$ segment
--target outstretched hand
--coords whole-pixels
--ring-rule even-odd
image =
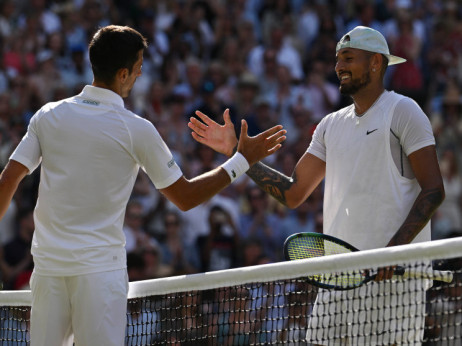
[[[208,146],[214,150],[229,157],[233,155],[237,143],[238,145],[237,149],[245,157],[250,165],[251,165],[272,154],[281,148],[281,144],[286,138],[286,132],[281,125],[275,126],[253,137],[247,135],[248,126],[246,121],[242,120],[241,132],[239,142],[236,136],[235,130],[229,114],[229,108],[223,112],[224,125],[219,124],[200,111],[194,112],[202,121],[192,116],[187,126],[193,131],[191,135],[198,142]]]
[[[286,138],[286,130],[283,129],[282,125],[275,126],[253,137],[248,136],[247,129],[248,131],[248,125],[246,121],[242,119],[241,124],[241,132],[237,149],[247,160],[250,166],[277,151],[283,145],[281,144]]]
[[[195,112],[198,117],[202,120],[202,122],[195,117],[191,117],[188,126],[193,132],[191,134],[194,139],[198,142],[208,146],[214,150],[229,157],[232,156],[234,148],[238,142],[235,132],[234,126],[230,118],[229,109],[226,109],[223,114],[224,125],[219,124],[200,111]]]

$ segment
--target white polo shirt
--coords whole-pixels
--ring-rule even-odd
[[[34,215],[36,229],[33,237],[32,250],[36,272],[41,275],[68,276],[126,268],[125,238],[122,228],[126,205],[132,191],[139,168],[144,169],[158,190],[167,187],[183,176],[181,170],[175,162],[170,151],[153,125],[146,120],[125,109],[123,100],[118,94],[106,89],[86,85],[81,94],[58,102],[49,103],[40,109],[32,118],[26,134],[10,158],[26,166],[31,173],[42,162],[38,200]]]

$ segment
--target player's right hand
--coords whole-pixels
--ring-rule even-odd
[[[287,139],[285,135],[287,131],[283,129],[283,125],[277,125],[253,137],[249,137],[247,132],[248,126],[246,120],[241,120],[241,132],[238,144],[238,151],[245,157],[249,164],[251,166],[257,162],[279,150],[282,145],[281,143]]]

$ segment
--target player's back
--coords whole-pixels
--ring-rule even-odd
[[[139,167],[132,153],[132,137],[136,136],[137,128],[141,128],[146,121],[124,109],[122,99],[110,91],[101,89],[95,89],[103,94],[101,98],[88,98],[85,92],[74,97],[45,105],[31,120],[31,127],[38,139],[40,146],[42,161],[41,178],[36,213],[36,232],[33,244],[33,254],[41,269],[49,272],[48,267],[56,269],[66,267],[63,263],[69,261],[69,266],[77,266],[76,271],[86,271],[90,268],[110,265],[113,257],[116,264],[123,259],[121,254],[125,241],[122,230],[125,206],[132,190]],[[102,263],[100,258],[107,258]],[[110,96],[108,100],[103,96]],[[53,264],[60,263],[59,267]]]

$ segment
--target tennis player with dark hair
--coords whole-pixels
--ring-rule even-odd
[[[100,29],[93,37],[88,49],[94,75],[93,83],[84,87],[80,94],[64,100],[47,104],[37,111],[31,120],[26,134],[12,155],[0,178],[0,218],[4,214],[21,180],[41,165],[41,177],[35,213],[35,230],[32,243],[32,251],[35,267],[31,280],[32,300],[31,327],[31,346],[72,345],[75,336],[75,345],[124,345],[128,283],[126,265],[125,239],[122,229],[125,209],[140,167],[146,172],[158,190],[182,210],[188,210],[207,200],[245,172],[254,163],[278,150],[285,138],[282,126],[276,126],[254,137],[247,136],[247,123],[243,123],[237,154],[220,166],[191,180],[185,178],[153,124],[124,108],[123,98],[128,96],[136,80],[141,74],[143,55],[147,42],[141,34],[131,28],[111,25]]]
[[[444,189],[435,148],[435,141],[429,120],[416,102],[409,98],[384,88],[384,74],[389,65],[404,63],[405,59],[391,55],[385,38],[377,31],[367,27],[357,27],[344,35],[337,45],[335,70],[340,82],[339,90],[343,94],[352,96],[353,104],[324,117],[317,127],[306,153],[300,158],[290,178],[261,163],[254,165],[247,173],[260,187],[286,206],[294,208],[302,204],[325,177],[324,212],[323,232],[341,239],[362,250],[398,245],[431,240],[429,220],[444,198]],[[334,318],[328,318],[329,304],[335,300],[336,294],[328,292],[318,297],[310,322],[307,341],[314,344],[330,344],[337,342],[348,342],[353,345],[385,344],[391,345],[405,341],[416,345],[422,341],[424,323],[425,291],[406,298],[412,301],[408,311],[402,311],[408,331],[397,332],[399,325],[375,324],[373,318],[381,318],[382,310],[375,310],[370,325],[360,313],[351,315],[341,306],[329,307],[343,312]],[[228,115],[224,114],[225,125],[221,126],[202,113],[196,112],[207,126],[192,118],[189,125],[196,140],[230,156],[237,142],[233,126]],[[393,273],[392,268],[384,268],[378,272],[377,280],[390,279]],[[366,333],[354,335],[359,330]],[[375,286],[382,289],[382,282]],[[368,304],[365,299],[360,304]]]

